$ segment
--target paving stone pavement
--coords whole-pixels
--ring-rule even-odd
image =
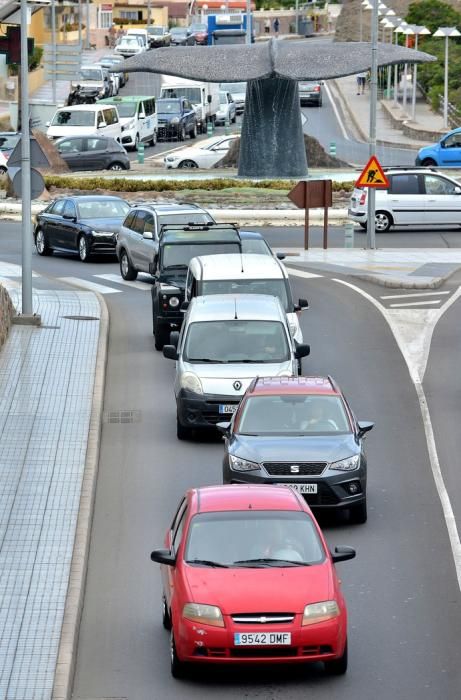
[[[93,292],[34,290],[34,310],[42,316],[42,327],[14,325],[0,357],[0,700],[50,700],[52,693],[76,529],[91,413],[101,311],[97,297]],[[20,290],[13,286],[8,290],[17,309],[20,305]],[[97,320],[74,320],[68,316],[89,316]]]

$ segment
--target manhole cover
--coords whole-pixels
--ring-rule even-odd
[[[66,315],[61,317],[66,319],[73,320],[80,320],[87,321],[100,320],[99,317],[90,316],[78,315]]]
[[[105,412],[103,417],[104,423],[121,424],[136,423],[141,421],[141,410],[121,410],[119,411],[115,411]]]

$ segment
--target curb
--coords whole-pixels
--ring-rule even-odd
[[[410,277],[403,278],[387,276],[381,276],[373,274],[356,274],[352,273],[350,276],[363,281],[370,282],[383,287],[397,289],[412,289],[416,290],[433,289],[439,288],[446,280],[450,275],[444,277],[424,278],[415,278],[412,281]]]
[[[109,313],[104,297],[96,292],[92,292],[97,296],[101,314],[93,389],[93,396],[87,445],[85,464],[71,566],[53,686],[52,700],[70,700],[75,668],[76,655],[86,579],[92,521],[98,470],[102,416],[109,333]]]

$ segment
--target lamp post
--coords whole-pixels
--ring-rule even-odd
[[[251,24],[251,0],[246,0],[246,44],[251,45],[251,29],[252,31]]]
[[[299,33],[299,0],[296,0],[295,11],[295,32],[297,36]]]
[[[403,85],[403,99],[402,106],[404,111],[406,112],[407,105],[408,85],[408,75],[407,71],[408,67],[406,63],[404,64]],[[403,30],[403,34],[405,35],[405,45],[408,49],[408,43],[409,36],[413,36],[414,32],[410,25],[406,24]]]
[[[56,104],[56,9],[55,0],[51,0],[51,36],[52,58],[53,63],[52,70],[52,101],[55,106]]]
[[[394,65],[394,103],[397,107],[398,103],[398,65]],[[394,30],[396,37],[396,46],[398,43],[398,35],[404,32],[406,26],[406,22],[401,22]]]
[[[86,0],[86,24],[85,45],[85,49],[89,50],[90,48],[90,0]]]
[[[448,58],[449,60],[448,41],[449,37],[461,36],[461,34],[456,27],[439,27],[433,35],[435,37],[445,37],[445,50],[444,73],[444,99],[443,112],[444,128],[448,129]]]
[[[416,104],[416,97],[417,75],[417,63],[414,63],[413,67],[412,90],[412,98],[411,117],[413,121],[415,120]],[[411,25],[415,38],[415,42],[414,49],[417,50],[418,48],[418,37],[421,35],[431,35],[431,31],[424,26],[420,25]]]
[[[21,261],[22,265],[22,315],[31,317],[33,312],[32,303],[32,233],[31,210],[31,179],[29,93],[28,66],[28,15],[27,0],[20,0],[20,54],[21,58],[20,67],[21,107],[21,195],[22,239]]]
[[[371,69],[370,92],[370,118],[369,141],[369,153],[370,157],[376,154],[376,121],[377,99],[377,83],[378,63],[377,59],[378,41],[378,0],[373,0],[372,18],[371,25]],[[367,219],[367,248],[376,249],[375,232],[375,188],[368,188]]]
[[[393,18],[386,17],[380,21],[383,28],[383,43],[385,40],[385,30],[389,29],[393,30],[394,26]],[[390,65],[387,68],[387,80],[386,95],[386,99],[389,100],[391,91],[391,81],[392,69]],[[390,44],[393,40],[392,32],[391,31],[390,38]]]
[[[366,10],[364,11],[372,10],[373,8],[372,4],[367,0],[363,0],[360,6],[360,19],[359,23],[360,29],[360,42],[364,41],[363,40],[363,11]]]

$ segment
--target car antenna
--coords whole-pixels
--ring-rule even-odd
[[[244,268],[242,252],[240,252],[241,262],[241,273],[244,273],[245,272]]]
[[[235,311],[234,320],[238,320],[237,309],[236,303],[236,299],[234,299],[234,307]]]

